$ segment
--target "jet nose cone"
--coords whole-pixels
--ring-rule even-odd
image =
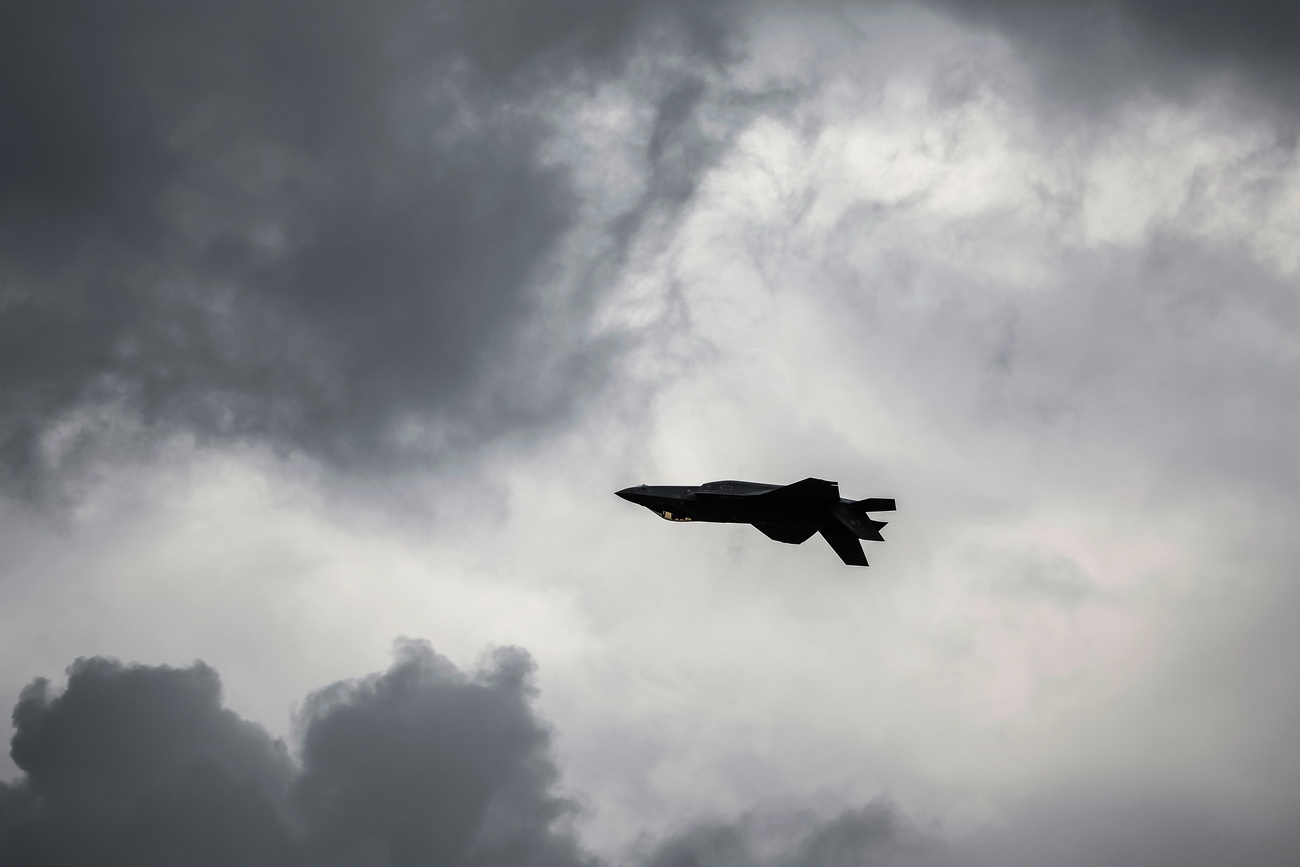
[[[645,488],[644,484],[638,487],[630,487],[616,492],[617,496],[631,502],[638,502],[638,494]]]

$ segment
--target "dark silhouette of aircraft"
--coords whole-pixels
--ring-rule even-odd
[[[732,480],[711,482],[697,487],[657,486],[642,485],[617,491],[619,497],[647,508],[669,521],[685,522],[748,523],[773,540],[799,545],[819,532],[847,565],[869,566],[859,540],[884,541],[879,531],[888,523],[873,521],[865,513],[873,511],[895,511],[894,499],[870,498],[856,501],[840,498],[837,482],[808,478],[786,486]]]

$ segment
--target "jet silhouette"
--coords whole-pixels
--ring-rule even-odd
[[[858,539],[884,541],[879,531],[888,523],[873,521],[865,514],[870,511],[895,511],[894,499],[870,498],[856,501],[840,498],[837,482],[809,478],[786,486],[732,480],[711,482],[695,487],[639,485],[616,492],[619,497],[649,509],[667,520],[681,522],[748,523],[773,540],[799,545],[819,532],[847,565],[869,566]]]

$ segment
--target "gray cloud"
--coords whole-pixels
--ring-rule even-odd
[[[66,688],[56,693],[44,679],[28,685],[14,711],[13,757],[25,776],[0,788],[0,862],[16,865],[128,864],[351,865],[534,865],[538,867],[598,867],[602,862],[584,853],[567,825],[575,805],[556,794],[558,773],[551,757],[551,735],[531,708],[533,664],[519,649],[498,650],[473,674],[465,674],[421,642],[404,641],[388,671],[324,688],[309,697],[301,709],[298,759],[263,729],[222,707],[219,676],[202,662],[185,669],[125,665],[103,658],[80,659],[69,668]],[[641,845],[625,859],[639,867],[925,867],[1035,864],[1090,865],[1125,863],[1208,865],[1242,861],[1264,865],[1293,863],[1300,844],[1288,815],[1242,813],[1183,794],[1112,787],[1047,793],[1005,819],[972,831],[942,833],[916,823],[883,800],[827,818],[784,808],[756,810],[734,821],[702,823]]]
[[[530,865],[558,867],[588,863],[564,825],[573,806],[553,793],[557,775],[549,754],[549,734],[530,710],[532,662],[521,650],[500,650],[474,675],[465,675],[421,643],[406,642],[390,670],[359,681],[338,683],[309,697],[303,709],[301,763],[292,762],[283,743],[222,707],[218,675],[200,662],[187,669],[126,666],[102,658],[78,660],[70,669],[66,690],[55,696],[40,679],[27,688],[14,711],[13,758],[26,776],[0,788],[0,862],[17,865],[109,864],[355,864]]]
[[[531,711],[533,665],[527,654],[517,649],[498,650],[482,670],[467,676],[421,642],[399,642],[397,660],[387,672],[333,685],[311,695],[301,708],[300,759],[292,760],[284,744],[222,706],[218,673],[200,662],[184,669],[121,664],[104,658],[80,659],[69,668],[66,688],[56,694],[44,679],[27,687],[14,711],[13,758],[26,776],[0,788],[0,860],[13,865],[113,864],[368,865],[535,865],[539,867],[597,867],[566,829],[574,805],[554,794],[559,777],[550,756],[550,734]],[[884,803],[824,821],[790,812],[753,813],[735,822],[698,826],[661,841],[633,859],[647,867],[841,867],[881,864],[928,864],[943,849]]]
[[[552,794],[556,780],[546,731],[528,709],[527,658],[514,651],[497,658],[490,669],[468,678],[425,648],[409,645],[391,670],[364,680],[338,684],[308,699],[300,766],[262,729],[221,708],[217,675],[201,663],[187,669],[128,667],[103,659],[81,660],[70,669],[68,689],[55,697],[43,681],[31,685],[16,708],[13,753],[27,776],[0,788],[0,861],[14,865],[107,864],[353,864],[598,865],[564,827],[572,804]],[[1112,785],[1085,792],[1044,792],[1004,821],[962,833],[926,830],[883,801],[825,819],[786,810],[757,811],[734,822],[711,822],[669,835],[626,859],[639,867],[972,867],[1052,864],[1068,867],[1138,863],[1156,865],[1293,864],[1300,850],[1292,803],[1253,813],[1187,794]]]
[[[1015,37],[1021,48],[1046,69],[1045,83],[1052,93],[1089,100],[1131,91],[1135,86],[1152,85],[1168,93],[1185,93],[1210,75],[1235,74],[1248,80],[1260,92],[1291,106],[1300,90],[1300,14],[1289,4],[1266,0],[1227,4],[1203,0],[1183,4],[1166,0],[1090,0],[1086,2],[1033,2],[1029,0],[927,0],[933,5],[953,12],[969,21],[992,25]]]
[[[292,845],[278,810],[292,778],[288,754],[260,728],[221,708],[217,673],[201,663],[184,670],[122,666],[106,659],[81,659],[70,668],[67,689],[56,698],[42,679],[28,686],[15,709],[11,756],[27,775],[20,783],[5,789],[0,824],[0,860],[10,864],[158,864],[189,860],[193,863],[284,863]]]
[[[1142,864],[1157,867],[1212,867],[1228,863],[1246,863],[1271,867],[1293,864],[1300,851],[1300,839],[1290,815],[1280,820],[1276,815],[1240,815],[1177,793],[1091,792],[1059,793],[1039,800],[1002,826],[976,834],[963,845],[963,863],[976,867],[999,865],[1005,867],[1049,864],[1061,867],[1107,867],[1120,864]]]
[[[117,427],[135,432],[188,429],[207,439],[249,438],[308,453],[341,467],[381,467],[561,416],[599,375],[602,348],[588,345],[580,327],[557,327],[544,347],[521,358],[514,344],[521,325],[538,315],[538,288],[554,273],[556,249],[585,206],[564,167],[545,151],[553,139],[555,96],[623,75],[631,58],[652,44],[660,56],[707,69],[729,57],[719,4],[458,2],[309,3],[298,0],[175,5],[144,0],[111,6],[67,0],[55,3],[10,3],[0,16],[0,393],[0,470],[9,489],[35,491]],[[647,172],[662,174],[667,141],[695,107],[671,81],[640,88],[649,100],[666,99],[646,150]],[[509,365],[557,370],[550,380],[534,375],[514,392],[484,393],[484,371]],[[585,300],[577,292],[564,314],[581,325]],[[665,190],[678,200],[689,195],[690,179]],[[429,427],[449,418],[460,424],[435,436]]]
[[[315,832],[314,856],[317,863],[370,863],[375,856],[394,864],[503,864],[557,867],[584,863],[571,838],[554,830],[573,808],[551,793],[558,776],[549,756],[549,736],[530,709],[532,663],[527,654],[513,648],[496,652],[491,667],[469,679],[422,644],[405,644],[396,665],[385,674],[359,682],[338,684],[310,697],[304,710],[303,770],[292,791],[299,812]]]
[[[748,110],[740,101],[711,98],[710,74],[738,57],[745,30],[732,4],[642,0],[549,3],[388,0],[366,5],[303,2],[166,4],[145,0],[114,4],[11,2],[0,17],[0,380],[0,485],[35,494],[111,442],[126,447],[178,429],[210,441],[251,440],[319,458],[338,468],[391,469],[443,457],[501,432],[538,429],[563,418],[604,380],[615,344],[592,340],[584,325],[591,300],[613,281],[650,216],[682,209],[729,141],[698,121],[735,129]],[[1004,0],[950,0],[940,8],[1004,29],[1051,68],[1049,87],[1096,96],[1143,79],[1180,87],[1190,69],[1237,69],[1272,93],[1286,95],[1296,82],[1297,17],[1279,4],[1160,3],[1029,4]],[[640,192],[581,190],[553,149],[562,99],[627,75],[634,57],[661,57],[656,80],[631,88],[652,119],[641,132]],[[599,228],[581,234],[579,275],[565,273],[558,259],[575,226],[594,219]],[[531,324],[545,333],[520,339]]]
[[[825,821],[789,812],[755,812],[733,823],[718,823],[699,826],[659,843],[644,857],[644,867],[879,867],[886,865],[920,867],[950,863],[948,850],[936,836],[921,832],[892,806],[882,802],[847,812]]]

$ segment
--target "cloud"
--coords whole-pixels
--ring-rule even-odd
[[[1207,79],[1226,74],[1241,77],[1260,92],[1284,106],[1292,106],[1300,85],[1300,13],[1286,4],[1260,0],[1225,5],[1207,0],[1185,3],[1162,0],[1093,0],[1089,2],[1028,2],[1024,0],[929,0],[930,4],[952,12],[967,21],[991,25],[1011,35],[1028,56],[1040,63],[1046,74],[1044,82],[1053,95],[1090,100],[1128,94],[1141,87],[1153,86],[1168,94],[1186,94]]]
[[[755,811],[734,822],[699,825],[662,841],[644,855],[643,867],[877,867],[922,867],[949,863],[949,852],[938,837],[920,831],[887,802],[879,802],[826,819],[819,819],[794,811]]]
[[[559,795],[550,732],[533,711],[533,661],[517,647],[497,650],[474,673],[463,673],[423,642],[401,641],[388,671],[320,689],[302,704],[296,760],[281,741],[222,706],[218,673],[201,662],[186,668],[129,666],[104,658],[80,658],[69,669],[66,687],[56,693],[44,679],[28,685],[15,709],[12,754],[25,776],[0,788],[0,861],[14,865],[134,864],[287,865],[424,865],[598,867],[606,862],[585,853],[569,828],[575,804]],[[1111,788],[1048,792],[1003,818],[963,830],[920,825],[886,800],[828,815],[776,805],[751,811],[733,821],[705,821],[639,843],[619,861],[642,867],[981,867],[986,864],[1094,865],[1124,863],[1207,865],[1240,861],[1270,866],[1292,863],[1300,844],[1288,815],[1244,815],[1183,793]]]
[[[275,863],[291,850],[291,841],[277,809],[291,782],[291,764],[285,749],[260,729],[221,707],[217,672],[199,663],[188,669],[125,667],[108,659],[80,659],[70,668],[67,689],[52,697],[48,682],[37,680],[24,691],[14,713],[15,732],[10,753],[27,777],[5,791],[0,822],[0,860],[12,864],[163,864],[192,858],[193,863]]]
[[[401,642],[392,668],[366,679],[337,683],[309,697],[302,709],[301,758],[293,762],[282,742],[222,707],[218,675],[201,662],[185,669],[125,665],[103,658],[80,659],[69,668],[67,687],[56,696],[42,679],[26,688],[14,712],[13,758],[26,776],[0,788],[0,860],[7,864],[259,864],[524,865],[572,867],[589,863],[564,825],[574,806],[554,793],[557,774],[549,754],[550,734],[530,709],[532,661],[519,649],[500,649],[474,674],[464,674],[421,642]]]
[[[732,74],[761,11],[715,2],[565,0],[557,3],[386,0],[361,7],[341,2],[197,3],[180,8],[150,0],[113,5],[64,0],[6,4],[0,29],[0,261],[0,486],[35,495],[114,448],[132,450],[180,430],[204,442],[255,441],[348,471],[390,471],[463,453],[502,434],[550,429],[605,384],[628,335],[593,336],[591,305],[615,283],[639,237],[692,202],[700,182],[762,102]],[[1270,4],[1031,4],[1002,0],[949,0],[938,8],[1011,34],[1024,53],[1047,64],[1050,90],[1096,96],[1158,79],[1179,87],[1188,70],[1237,69],[1270,93],[1295,86],[1297,17]],[[604,119],[607,148],[581,143],[581,107],[597,106],[611,82],[620,82],[630,124]],[[582,178],[593,159],[607,169],[596,182]]]
[[[551,734],[531,710],[533,663],[517,648],[498,649],[477,672],[466,675],[422,642],[400,641],[395,662],[385,673],[334,684],[311,695],[301,708],[299,759],[292,759],[283,742],[223,707],[216,671],[200,662],[186,668],[129,666],[104,658],[80,658],[69,668],[66,687],[56,694],[44,679],[29,684],[14,711],[13,757],[26,776],[0,786],[0,861],[16,865],[128,864],[351,865],[534,865],[538,867],[597,867],[600,862],[583,852],[566,825],[575,804],[555,794],[559,778],[551,757]],[[823,821],[797,811],[755,812],[735,822],[694,826],[646,847],[632,858],[645,867],[839,867],[876,864],[926,864],[942,848],[883,802]]]
[[[572,838],[556,830],[573,806],[551,793],[558,776],[549,754],[550,736],[530,710],[532,660],[522,651],[510,648],[496,652],[489,667],[469,679],[422,643],[401,644],[397,663],[385,674],[358,682],[337,684],[310,697],[304,709],[303,768],[291,797],[313,831],[315,857],[322,863],[367,863],[376,855],[395,864],[533,865],[551,867],[584,863]]]
[[[1245,815],[1200,802],[1183,792],[1090,791],[1052,792],[1005,822],[978,832],[962,842],[963,865],[1011,867],[1048,864],[1058,867],[1108,867],[1120,864],[1143,864],[1161,867],[1212,867],[1228,863],[1277,866],[1293,864],[1300,851],[1300,839],[1291,816]]]
[[[302,451],[342,469],[401,467],[414,458],[429,460],[506,431],[542,427],[567,413],[600,380],[608,347],[592,344],[583,326],[592,288],[563,268],[561,243],[583,220],[595,220],[575,258],[579,272],[609,254],[630,215],[615,208],[616,226],[584,200],[555,141],[566,125],[565,95],[585,95],[629,73],[631,61],[650,52],[657,65],[634,93],[657,117],[638,172],[664,176],[669,208],[688,194],[699,161],[664,157],[699,103],[700,73],[728,62],[723,3],[446,2],[313,3],[293,0],[175,5],[145,0],[113,5],[67,0],[5,4],[0,30],[0,317],[0,483],[30,494],[104,445],[147,442],[152,434],[188,429],[202,441],[255,440],[287,452]],[[675,65],[699,70],[684,90],[667,71]],[[651,182],[641,212],[661,199]]]

